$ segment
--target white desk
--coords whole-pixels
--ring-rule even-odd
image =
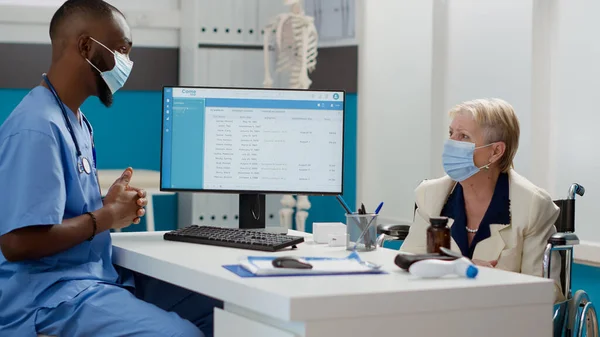
[[[274,254],[209,246],[163,241],[161,232],[148,233],[113,233],[114,262],[119,265],[224,301],[224,310],[217,309],[215,313],[215,337],[248,336],[305,336],[313,337],[346,336],[369,337],[376,335],[385,336],[415,336],[500,337],[511,336],[546,337],[552,334],[553,283],[549,280],[497,270],[482,268],[476,280],[459,279],[419,280],[401,270],[392,263],[397,251],[385,249],[361,254],[363,259],[383,264],[389,274],[383,275],[253,278],[241,278],[220,266],[233,263],[242,255]],[[278,255],[331,256],[345,256],[349,253],[344,248],[315,245],[305,233],[307,241],[296,250],[274,253]]]

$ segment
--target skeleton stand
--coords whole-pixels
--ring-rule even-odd
[[[296,89],[308,89],[312,82],[308,75],[316,68],[317,56],[318,35],[313,18],[304,14],[303,0],[285,0],[285,4],[290,6],[290,12],[280,14],[273,18],[265,29],[263,44],[264,56],[265,79],[263,85],[268,88],[273,87],[273,79],[270,72],[269,46],[273,31],[275,35],[275,50],[277,54],[276,73],[286,72],[290,74],[289,88]],[[280,210],[280,225],[291,229],[293,209],[295,204],[298,210],[296,216],[297,230],[304,231],[308,212],[311,206],[307,196],[298,196],[297,204],[292,195],[286,195],[280,200],[284,208]]]

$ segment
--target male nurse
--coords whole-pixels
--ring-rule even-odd
[[[38,334],[53,336],[212,336],[212,313],[215,306],[223,306],[220,302],[127,270],[117,270],[111,263],[112,246],[109,230],[122,228],[140,221],[147,201],[145,192],[128,185],[134,175],[132,169],[125,170],[103,199],[98,185],[92,127],[79,108],[89,96],[97,96],[107,108],[112,104],[113,94],[123,86],[134,66],[128,55],[132,47],[131,32],[123,14],[102,0],[68,0],[60,7],[51,20],[52,62],[47,74],[40,74],[40,84],[28,93],[0,128],[0,336],[34,337]],[[145,145],[141,142],[133,144],[121,144],[135,152],[135,148]]]

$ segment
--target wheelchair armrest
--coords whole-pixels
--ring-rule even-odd
[[[389,236],[397,238],[399,240],[404,240],[408,234],[411,225],[405,224],[379,224],[377,230],[378,234],[385,234]]]
[[[556,233],[549,238],[548,243],[550,244],[554,247],[555,246],[571,246],[578,245],[579,243],[579,239],[575,233],[572,233],[568,232],[566,233]]]

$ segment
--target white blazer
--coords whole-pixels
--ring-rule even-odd
[[[548,193],[512,170],[509,173],[509,196],[510,200],[511,224],[490,224],[491,236],[477,244],[474,251],[473,259],[488,261],[498,260],[496,268],[514,272],[527,274],[541,277],[543,273],[543,255],[548,240],[556,231],[554,223],[559,214],[559,210]],[[401,247],[401,251],[419,254],[426,253],[426,231],[429,225],[429,218],[439,216],[449,196],[457,183],[446,176],[438,179],[427,180],[420,184],[415,191],[417,208],[414,222],[410,227],[409,233]],[[564,300],[560,284],[560,274],[561,266],[559,252],[554,252],[552,258],[552,269],[551,274],[555,282],[555,303]],[[451,244],[451,249],[460,253],[460,249],[453,238]],[[453,219],[449,219],[449,226],[453,225]]]

